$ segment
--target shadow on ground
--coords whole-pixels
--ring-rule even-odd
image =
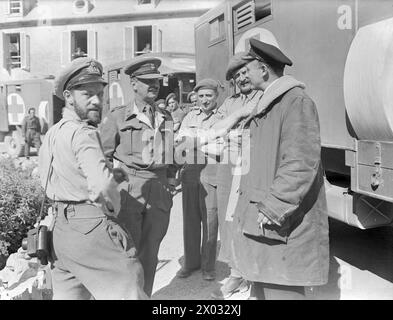
[[[227,264],[221,261],[217,261],[216,266],[216,272],[217,276],[214,281],[209,281],[203,280],[201,270],[196,271],[188,278],[183,278],[174,277],[168,285],[160,289],[152,295],[152,299],[159,300],[211,300],[210,293],[221,286],[220,282],[229,276],[230,270]],[[181,266],[183,263],[183,256],[178,261]]]

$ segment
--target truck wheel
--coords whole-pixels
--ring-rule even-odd
[[[12,136],[7,136],[4,138],[5,148],[6,146],[6,151],[10,156],[15,157],[22,155],[23,151],[24,142],[20,133],[16,131],[12,131]]]

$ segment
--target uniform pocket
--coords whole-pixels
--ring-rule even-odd
[[[91,219],[85,218],[71,218],[73,219],[69,219],[69,226],[74,230],[82,234],[86,235],[93,231],[95,229],[102,223],[103,219],[104,218],[95,218]]]
[[[258,222],[258,217],[259,213],[255,203],[250,202],[244,214],[244,222],[242,230],[245,235],[250,235],[259,238],[263,240],[264,238],[277,241],[283,243],[287,243],[288,239],[288,232],[289,230],[286,225],[280,226],[274,224],[272,225],[268,225],[260,226]]]
[[[122,252],[128,257],[133,258],[135,258],[137,254],[136,252],[136,248],[134,242],[129,234],[117,223],[111,220],[107,220],[107,232],[110,238],[117,248]]]
[[[129,155],[135,153],[141,153],[143,148],[142,141],[143,127],[142,123],[140,123],[138,119],[134,118],[134,119],[128,121],[124,123],[124,125],[120,127],[120,140],[122,141],[121,145],[125,153]]]

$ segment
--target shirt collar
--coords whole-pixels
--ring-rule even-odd
[[[66,120],[75,120],[79,122],[83,122],[82,121],[78,115],[77,115],[75,111],[70,109],[66,107],[64,107],[63,112],[63,118]]]
[[[202,108],[203,107],[198,107],[197,111],[197,115],[200,115],[202,113],[206,115],[206,117],[208,117],[212,115],[213,114],[217,113],[218,109],[218,105],[216,108],[212,110],[209,114],[205,114]]]

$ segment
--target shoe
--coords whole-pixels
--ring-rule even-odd
[[[197,270],[198,270],[198,268],[194,269],[188,269],[182,268],[177,272],[176,276],[179,278],[186,278],[188,277]]]
[[[241,278],[232,277],[230,276],[223,286],[211,293],[211,297],[215,299],[226,299],[233,295],[234,293],[238,292],[243,293],[249,290],[249,283],[245,279]]]
[[[214,271],[203,271],[202,274],[203,279],[207,281],[211,281],[215,280],[215,278],[216,276]]]

